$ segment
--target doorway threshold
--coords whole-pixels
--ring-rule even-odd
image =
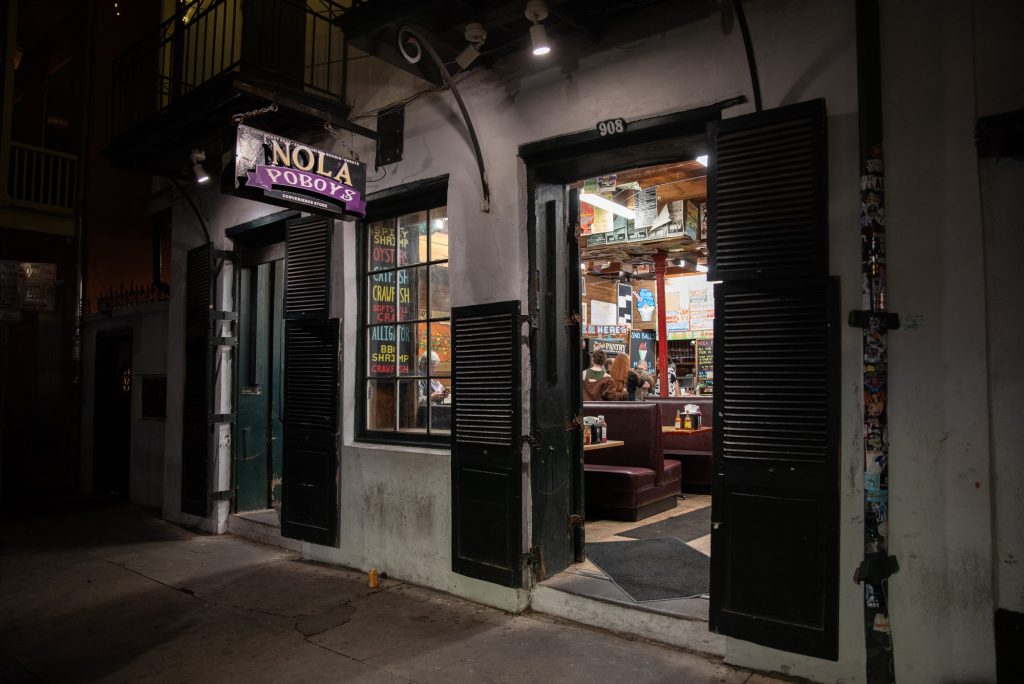
[[[278,509],[270,509],[233,513],[228,517],[228,533],[254,541],[294,551],[301,552],[301,542],[297,540],[283,537],[280,533],[280,518]]]
[[[626,594],[608,578],[571,568],[535,586],[530,606],[534,611],[622,634],[717,656],[725,656],[725,637],[710,632],[708,622],[708,601],[703,598],[684,598],[637,602]]]

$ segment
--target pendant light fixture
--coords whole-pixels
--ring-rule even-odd
[[[196,182],[201,184],[209,181],[209,176],[202,163],[206,158],[205,151],[194,149],[191,153],[192,170],[195,176]]]
[[[551,48],[547,38],[546,29],[542,23],[548,16],[548,9],[544,0],[528,0],[526,7],[525,15],[533,24],[530,30],[533,54],[536,56],[542,56],[551,52]]]

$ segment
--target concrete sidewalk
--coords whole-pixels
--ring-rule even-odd
[[[296,554],[229,536],[202,536],[176,527],[147,512],[122,504],[77,502],[42,517],[0,520],[0,682],[139,682],[321,682],[671,682],[760,683],[780,681],[727,666],[700,656],[530,614],[515,616],[411,585],[386,580],[378,590],[368,589],[363,575],[303,561]]]

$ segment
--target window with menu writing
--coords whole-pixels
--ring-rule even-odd
[[[366,237],[365,272],[365,413],[364,436],[385,436],[450,435],[452,411],[450,297],[447,208],[442,206],[369,223]]]

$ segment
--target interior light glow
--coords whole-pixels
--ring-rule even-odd
[[[537,56],[545,55],[551,52],[551,49],[547,39],[546,30],[543,24],[533,24],[530,30],[530,33],[533,46],[533,54]]]
[[[612,201],[602,196],[590,193],[582,193],[579,197],[581,201],[606,210],[630,220],[635,220],[635,212],[627,207]]]
[[[705,265],[700,264],[696,264],[695,268],[697,272],[701,272],[705,273],[708,272],[708,267]]]
[[[708,166],[708,155],[701,155],[697,157],[696,156],[696,161],[706,167]]]

